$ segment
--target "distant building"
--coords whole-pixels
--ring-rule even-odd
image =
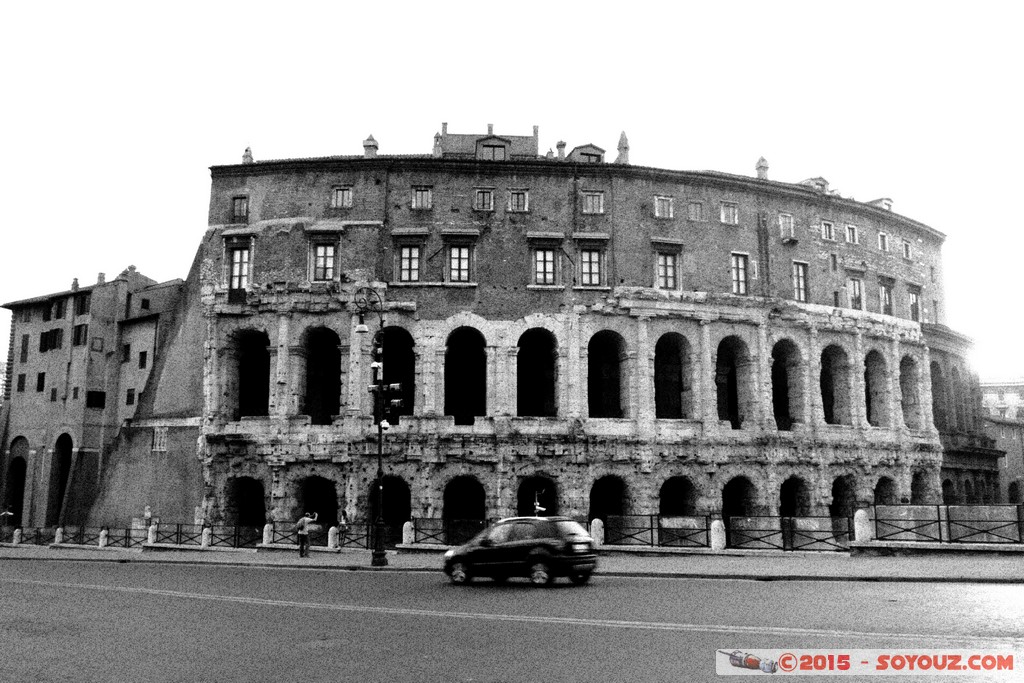
[[[1009,419],[1011,420],[1024,419],[1024,378],[1004,382],[992,381],[984,381],[980,383],[982,393],[983,407],[989,416]]]
[[[1000,477],[1004,501],[1010,503],[1024,503],[1024,379],[1000,382],[992,380],[981,382],[984,409],[987,413],[985,428],[987,435],[995,440],[996,448],[1006,452]]]

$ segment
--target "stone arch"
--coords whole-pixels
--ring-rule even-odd
[[[930,487],[925,472],[918,471],[913,474],[911,482],[911,504],[927,504],[930,498],[929,491]]]
[[[292,516],[296,519],[306,512],[315,512],[318,517],[318,523],[325,528],[336,525],[338,521],[338,498],[335,483],[324,477],[314,475],[303,478],[299,481],[297,487],[296,503],[299,509],[294,510]]]
[[[305,330],[302,340],[302,346],[305,358],[305,388],[301,413],[310,416],[313,425],[328,425],[340,411],[341,369],[340,338],[335,331],[326,327],[314,327]]]
[[[885,476],[881,476],[876,483],[874,490],[874,503],[877,505],[896,505],[898,501],[895,482],[892,478]]]
[[[410,489],[407,483],[402,477],[395,475],[385,475],[381,481],[381,489],[378,491],[376,477],[371,483],[369,493],[369,509],[370,517],[368,521],[373,525],[376,521],[380,509],[386,530],[385,545],[392,547],[401,542],[403,526],[411,517],[411,496]],[[383,506],[379,508],[378,492],[381,494]]]
[[[269,336],[264,332],[253,329],[242,329],[232,335],[231,348],[234,359],[234,392],[227,392],[232,399],[232,407],[233,419],[237,421],[243,417],[260,417],[269,415],[270,377],[270,369]]]
[[[397,326],[388,326],[383,329],[383,358],[384,364],[383,381],[388,384],[401,384],[401,391],[398,396],[391,396],[391,398],[400,398],[403,404],[399,407],[388,407],[392,424],[399,424],[401,415],[414,415],[416,387],[415,381],[416,373],[415,343],[411,334],[404,328]]]
[[[484,337],[480,331],[471,327],[458,327],[448,336],[446,344],[444,381],[445,391],[445,415],[453,416],[456,425],[472,425],[477,417],[487,415],[486,395],[487,389],[487,357]]]
[[[962,403],[960,397],[964,389],[959,370],[954,366],[950,371],[951,406],[949,411],[950,423],[950,427],[956,431],[960,431],[964,429],[965,424],[962,407]]]
[[[697,515],[697,505],[698,495],[697,490],[690,478],[683,476],[672,476],[662,484],[659,494],[659,515],[668,517],[693,516]]]
[[[821,363],[820,386],[823,411],[823,418],[826,424],[843,425],[852,425],[851,395],[852,387],[850,365],[847,353],[841,346],[833,344],[826,347],[821,354]]]
[[[247,476],[229,478],[227,482],[224,511],[225,523],[229,525],[244,527],[262,527],[266,522],[266,498],[263,482],[253,477]]]
[[[550,478],[540,475],[534,475],[523,479],[520,483],[517,493],[517,515],[522,516],[553,516],[558,514],[558,492],[556,483]],[[535,512],[535,504],[545,509]]]
[[[869,425],[877,427],[889,427],[889,408],[888,373],[883,355],[877,349],[873,349],[866,354],[864,364],[865,416]]]
[[[669,332],[660,337],[655,346],[654,371],[655,406],[656,418],[663,419],[693,418],[693,398],[692,355],[688,339],[677,332]]]
[[[782,339],[775,344],[772,351],[772,363],[771,372],[773,412],[777,429],[781,431],[788,431],[792,429],[793,424],[804,422],[803,407],[804,388],[803,383],[803,363],[798,347],[792,340]]]
[[[753,483],[745,476],[740,475],[729,480],[722,489],[722,515],[726,533],[726,542],[730,547],[733,543],[733,534],[734,518],[742,518],[756,515],[756,489]]]
[[[971,478],[965,479],[963,488],[964,492],[963,500],[964,504],[971,505],[977,503],[976,494]]]
[[[753,384],[753,363],[746,343],[737,336],[727,336],[719,343],[716,356],[716,371],[715,378],[719,421],[728,421],[733,429],[741,429],[746,421],[753,416],[754,397]]]
[[[1011,504],[1019,504],[1024,503],[1024,498],[1022,498],[1022,484],[1021,480],[1015,480],[1008,485],[1007,492],[1007,502]]]
[[[833,481],[831,490],[832,500],[829,506],[829,516],[833,518],[848,518],[852,517],[856,507],[856,483],[852,474],[847,474],[836,477]]]
[[[591,487],[589,502],[588,521],[597,518],[608,524],[608,516],[621,516],[627,514],[627,490],[626,485],[622,478],[614,475],[605,475],[596,480]]]
[[[780,487],[779,502],[779,517],[805,517],[810,515],[812,506],[811,493],[806,481],[797,475],[792,475],[785,480]]]
[[[551,417],[557,416],[557,342],[555,336],[549,330],[542,328],[531,328],[523,333],[518,339],[517,371],[517,416]]]
[[[24,509],[24,501],[27,473],[27,464],[30,448],[26,438],[19,436],[12,440],[10,447],[10,457],[5,480],[4,511],[9,511],[12,515],[4,517],[5,523],[15,526],[21,526]]]
[[[67,492],[67,488],[71,473],[73,444],[71,436],[65,432],[56,439],[50,473],[49,492],[47,510],[45,521],[45,526],[56,526],[64,522],[61,518]]]
[[[486,499],[484,487],[477,478],[471,475],[459,475],[450,480],[444,488],[442,515],[446,540],[449,545],[463,543],[483,528],[486,517]]]
[[[956,492],[956,488],[954,483],[951,479],[947,478],[942,481],[942,501],[944,505],[955,505],[959,504],[959,499]]]
[[[948,387],[940,364],[936,361],[932,361],[930,365],[930,369],[933,421],[936,428],[941,431],[945,431],[949,429],[949,418],[947,408],[947,397]]]
[[[592,418],[620,418],[626,416],[628,390],[628,364],[626,360],[626,347],[624,339],[619,333],[609,330],[602,330],[591,337],[588,346],[587,388],[588,392],[588,415]]]
[[[899,388],[900,387],[903,422],[910,430],[918,430],[922,429],[920,405],[920,373],[917,361],[911,355],[905,355],[900,362]]]

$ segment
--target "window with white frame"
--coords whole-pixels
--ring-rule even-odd
[[[848,224],[845,226],[846,238],[846,243],[859,244],[859,238],[858,229],[856,225]]]
[[[228,253],[230,266],[229,277],[229,289],[234,290],[242,290],[246,289],[249,283],[250,273],[250,247],[249,243],[239,243],[229,247]]]
[[[690,201],[687,206],[687,214],[688,220],[693,221],[700,222],[705,220],[704,211],[704,206],[702,202]]]
[[[448,282],[466,283],[471,281],[471,266],[472,246],[461,244],[457,244],[448,246]]]
[[[863,296],[863,281],[859,278],[848,278],[847,282],[848,302],[850,308],[857,310],[863,310],[864,303]]]
[[[889,236],[883,232],[878,232],[878,247],[880,250],[888,252],[889,250]]]
[[[674,214],[674,201],[672,197],[662,196],[654,196],[654,213],[656,218],[673,218]]]
[[[414,186],[412,189],[412,202],[411,207],[415,210],[427,210],[432,209],[432,188],[429,186]]]
[[[525,189],[513,189],[509,191],[507,210],[510,212],[529,212],[529,192]]]
[[[792,265],[792,278],[794,299],[799,302],[808,302],[808,264],[794,261]]]
[[[749,259],[748,255],[740,253],[731,253],[731,268],[732,294],[745,295],[748,293],[748,271]]]
[[[583,286],[599,286],[603,285],[603,271],[602,267],[603,255],[603,250],[592,247],[581,248],[579,260],[580,266],[580,284]]]
[[[722,202],[720,208],[720,222],[724,224],[734,225],[738,225],[738,204],[733,202]]]
[[[476,188],[474,196],[474,209],[478,211],[485,211],[489,212],[494,210],[494,192],[493,188]]]
[[[604,214],[604,191],[585,191],[582,193],[583,203],[583,214]]]
[[[401,282],[418,282],[420,279],[421,257],[421,247],[418,245],[410,245],[400,245],[398,250],[399,256],[398,280]]]
[[[538,285],[556,285],[556,249],[549,246],[540,246],[533,249],[533,284]]]
[[[165,452],[167,449],[167,443],[168,429],[166,426],[162,427],[154,427],[153,432],[152,451],[157,452]]]
[[[313,281],[329,281],[334,279],[335,275],[335,245],[332,243],[321,243],[313,243]]]
[[[658,289],[673,290],[678,289],[678,254],[674,252],[660,251],[656,254],[657,281],[656,285]]]
[[[908,240],[902,240],[902,251],[904,259],[912,259],[912,243]]]
[[[880,313],[891,315],[893,314],[893,299],[892,297],[893,289],[892,283],[885,281],[879,283],[879,295]]]
[[[909,303],[909,309],[910,319],[916,322],[920,322],[921,320],[920,290],[916,288],[911,288],[908,293]]]
[[[835,241],[835,236],[834,223],[827,221],[821,221],[821,237],[826,240]]]
[[[794,237],[794,224],[793,215],[786,213],[780,213],[778,217],[778,223],[781,238],[786,239]]]
[[[331,203],[331,208],[352,208],[352,187],[343,186],[345,187],[340,186],[332,188]]]

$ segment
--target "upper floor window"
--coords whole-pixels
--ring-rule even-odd
[[[249,213],[248,210],[248,198],[245,196],[238,196],[233,198],[232,203],[232,222],[237,223],[242,223],[247,222]]]
[[[404,245],[399,248],[399,282],[418,282],[420,279],[420,266],[421,248],[417,245]]]
[[[794,222],[792,214],[782,213],[778,217],[778,221],[780,233],[780,237],[784,239],[794,237]]]
[[[912,259],[912,246],[910,240],[903,240],[902,244],[902,248],[903,258],[908,259]]]
[[[915,288],[909,290],[909,309],[910,319],[917,322],[921,322],[920,291]]]
[[[126,405],[135,405],[135,389],[127,389],[126,396]]]
[[[603,285],[603,270],[602,266],[603,256],[603,250],[592,248],[585,248],[580,251],[580,284],[583,286],[599,286]]]
[[[514,189],[509,191],[507,211],[512,212],[525,212],[529,211],[529,192],[525,189]]]
[[[353,204],[352,187],[335,187],[332,189],[331,200],[331,208],[351,208]]]
[[[475,190],[474,201],[474,209],[480,211],[494,211],[494,190],[491,188],[480,188]]]
[[[579,155],[579,159],[584,163],[600,163],[602,160],[602,155],[593,153],[589,153],[581,152]]]
[[[313,269],[313,281],[332,281],[335,277],[335,245],[332,243],[322,243],[313,245],[313,254],[314,258]]]
[[[654,199],[654,213],[656,218],[674,218],[674,201],[672,197],[662,196],[656,196]]]
[[[26,383],[26,374],[19,374],[17,378],[17,392],[24,392]]]
[[[467,245],[451,245],[448,249],[449,258],[448,261],[448,282],[471,282],[471,262],[472,248]]]
[[[88,324],[81,324],[79,325],[75,325],[73,329],[73,346],[81,346],[87,344],[88,328]]]
[[[848,296],[850,308],[857,310],[863,310],[863,284],[861,279],[857,278],[849,278],[847,284]]]
[[[427,210],[432,209],[432,188],[428,186],[417,186],[412,188],[412,209],[419,210]]]
[[[656,257],[657,275],[657,281],[656,285],[660,289],[675,290],[678,288],[678,254],[671,252],[658,252]]]
[[[878,232],[878,247],[880,250],[888,252],[889,250],[889,236],[883,232]]]
[[[549,247],[540,247],[533,250],[533,284],[540,285],[552,285],[556,284],[556,249]]]
[[[105,391],[86,391],[86,408],[102,409],[105,408]]]
[[[76,294],[74,299],[75,315],[84,315],[90,313],[91,295],[90,291]]]
[[[733,202],[722,202],[720,209],[720,222],[724,224],[734,225],[738,225],[738,204]]]
[[[731,268],[732,294],[746,295],[748,291],[748,255],[739,253],[731,253]]]
[[[27,334],[22,335],[21,341],[20,362],[22,363],[26,363],[28,359],[30,340],[30,336]]]
[[[794,299],[799,302],[808,302],[808,264],[794,261],[792,267],[792,279]]]
[[[53,319],[63,319],[65,316],[67,304],[67,300],[63,298],[58,299],[54,302]]]
[[[21,321],[25,323],[31,322],[32,316],[31,308],[25,307],[22,312]]]
[[[138,357],[138,367],[141,369],[146,369],[148,362],[148,351],[140,351]]]
[[[821,235],[822,239],[833,241],[835,240],[835,236],[834,223],[826,221],[821,221]]]
[[[506,160],[506,148],[502,145],[485,145],[480,146],[480,158],[486,160]]]
[[[228,251],[229,265],[229,278],[228,282],[229,288],[229,302],[236,303],[244,303],[245,291],[250,283],[250,243],[239,243],[230,247]]]
[[[886,281],[879,284],[880,312],[887,315],[893,315],[892,285]]]
[[[704,206],[702,202],[689,202],[687,208],[687,218],[691,221],[705,221],[704,210]]]
[[[36,388],[37,392],[43,392],[45,389],[45,382],[46,372],[38,372],[37,375],[37,383]]]
[[[583,191],[583,214],[604,214],[604,191]]]
[[[858,230],[857,226],[851,224],[847,224],[845,229],[846,235],[846,243],[859,244],[859,237]]]
[[[63,336],[63,329],[56,328],[51,330],[41,333],[40,337],[39,352],[45,352],[54,349],[58,349],[62,348]]]

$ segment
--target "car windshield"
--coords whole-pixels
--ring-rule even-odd
[[[559,531],[563,536],[574,535],[589,535],[585,528],[577,522],[570,520],[560,520],[555,522],[556,525]]]

